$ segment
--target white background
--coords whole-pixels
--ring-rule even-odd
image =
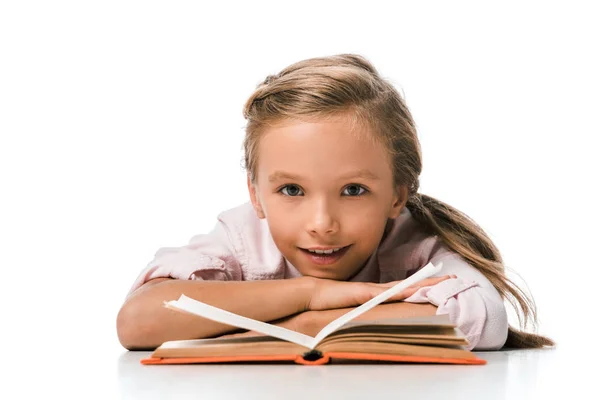
[[[282,2],[221,3],[217,6],[194,1],[16,2],[0,4],[0,138],[2,283],[3,339],[28,341],[27,352],[49,343],[80,349],[93,343],[100,352],[118,357],[123,351],[116,338],[115,317],[131,284],[159,247],[184,245],[193,235],[211,230],[218,213],[248,200],[241,148],[244,133],[243,104],[259,82],[293,62],[312,57],[351,52],[366,56],[403,94],[417,124],[424,160],[420,191],[451,204],[475,219],[497,244],[516,280],[526,282],[539,308],[540,331],[567,348],[582,342],[572,326],[586,326],[589,313],[596,311],[598,281],[597,228],[599,100],[598,13],[591,2],[395,2],[300,2],[292,6]]]

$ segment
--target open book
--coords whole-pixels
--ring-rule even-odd
[[[142,364],[177,364],[200,363],[290,361],[307,365],[325,364],[332,360],[358,360],[461,364],[485,364],[485,362],[463,347],[469,343],[447,316],[443,315],[351,322],[355,318],[419,281],[433,275],[441,270],[442,263],[435,265],[429,263],[410,277],[328,324],[314,337],[235,314],[198,301],[183,295],[177,300],[165,302],[167,308],[188,313],[229,325],[261,333],[266,336],[167,341],[157,348],[149,358],[141,360]]]

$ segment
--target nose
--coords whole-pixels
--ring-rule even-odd
[[[311,207],[311,209],[307,218],[307,223],[306,228],[309,234],[314,235],[331,235],[337,233],[339,230],[339,222],[336,216],[332,212],[327,204],[323,201],[321,201]]]

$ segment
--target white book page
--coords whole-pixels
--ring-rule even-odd
[[[241,328],[258,332],[301,345],[310,349],[310,345],[314,338],[291,330],[242,316],[207,304],[188,297],[182,294],[178,300],[169,301],[164,303],[167,308],[180,310],[221,323]]]
[[[165,307],[183,311],[221,323],[261,333],[301,345],[310,349],[314,349],[320,341],[346,323],[371,309],[417,282],[429,277],[441,270],[442,266],[441,262],[434,266],[431,262],[411,276],[360,306],[328,324],[314,338],[294,331],[256,320],[238,315],[190,298],[182,294],[179,299],[165,302]]]

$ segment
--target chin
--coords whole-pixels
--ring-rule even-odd
[[[347,276],[339,274],[335,269],[329,270],[314,268],[310,268],[309,270],[303,269],[298,269],[300,273],[304,276],[314,277],[312,278],[326,279],[340,281],[345,281],[349,278]]]

